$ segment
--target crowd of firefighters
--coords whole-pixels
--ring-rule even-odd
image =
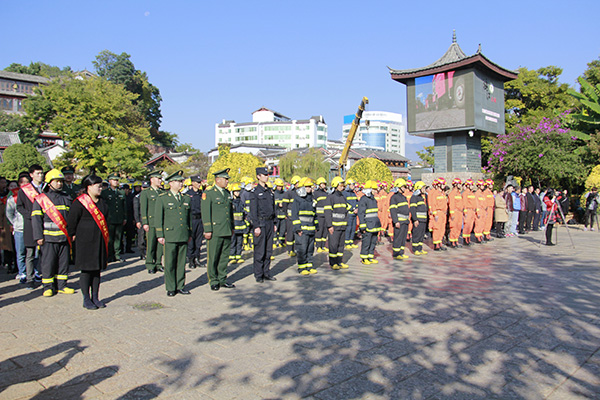
[[[407,242],[411,244],[413,254],[419,256],[427,254],[423,243],[426,235],[431,235],[434,251],[460,248],[460,237],[464,246],[490,241],[494,215],[493,180],[454,179],[449,186],[444,178],[435,179],[430,187],[422,181],[414,182],[399,177],[393,183],[371,180],[361,183],[335,176],[329,188],[325,178],[321,177],[314,181],[308,177],[294,176],[288,184],[279,178],[268,184],[273,189],[276,214],[274,219],[275,233],[273,248],[284,248],[290,256],[297,257],[298,269],[303,276],[318,272],[313,262],[313,253],[328,252],[330,267],[335,270],[349,268],[343,261],[343,249],[360,248],[361,262],[366,265],[379,263],[375,256],[375,246],[387,236],[392,243],[392,257],[400,261],[408,258]],[[241,183],[234,183],[229,186],[233,199],[235,229],[232,240],[230,263],[242,262],[241,251],[252,249],[251,225],[247,218],[254,184],[252,178],[244,177]]]

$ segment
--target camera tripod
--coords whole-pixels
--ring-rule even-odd
[[[574,242],[570,233],[570,231],[564,214],[560,205],[555,203],[563,222],[570,239],[573,248],[575,248]],[[548,227],[548,223],[546,223],[544,227],[544,236],[540,240],[538,247],[541,246],[543,238],[547,237],[545,236]],[[559,242],[558,241],[558,229],[556,229],[555,232],[555,243]],[[548,217],[547,221],[551,220],[555,212],[551,211],[550,215]],[[596,214],[596,218],[597,220],[597,216]]]

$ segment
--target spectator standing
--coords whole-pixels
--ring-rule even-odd
[[[16,206],[19,187],[30,182],[28,175],[21,174],[17,183],[18,187],[11,190],[11,193],[7,200],[6,209],[6,216],[8,221],[11,225],[15,247],[15,260],[17,267],[18,273],[16,278],[20,280],[20,283],[25,284],[27,280],[26,275],[26,267],[25,262],[26,252],[23,237],[23,217],[17,210]]]
[[[598,201],[598,195],[597,188],[593,187],[590,192],[585,195],[586,201],[586,209],[584,217],[584,230],[587,231],[588,223],[591,231],[594,231],[594,221],[597,211],[599,199]]]
[[[516,187],[511,193],[512,201],[512,205],[513,211],[511,217],[511,232],[512,236],[518,236],[519,219],[521,207],[520,188]]]
[[[502,193],[499,193],[494,196],[494,218],[496,222],[496,234],[497,238],[505,238],[505,225],[509,220],[509,213],[507,209],[507,205],[505,197]]]

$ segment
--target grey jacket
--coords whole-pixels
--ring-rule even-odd
[[[23,216],[17,210],[16,206],[16,202],[13,196],[9,194],[6,206],[6,217],[10,224],[12,225],[15,232],[23,232]]]

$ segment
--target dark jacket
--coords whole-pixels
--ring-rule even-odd
[[[29,199],[21,187],[18,192],[16,207],[18,212],[23,216],[23,232],[24,242],[26,247],[35,247],[38,245],[33,238],[33,233],[31,221],[31,214],[33,203]],[[41,191],[36,188],[36,189],[39,193]],[[36,187],[32,185],[34,188]]]
[[[34,242],[42,239],[50,243],[60,243],[67,242],[67,237],[43,210],[37,198],[32,207],[31,217]],[[58,211],[63,217],[66,222],[71,204],[71,199],[64,191],[55,191],[51,189],[45,194],[55,206]]]
[[[72,203],[67,220],[67,227],[69,235],[76,238],[73,244],[75,251],[75,267],[84,271],[96,271],[106,269],[108,257],[106,245],[100,229],[92,216],[82,204],[77,199]],[[100,212],[106,217],[108,210],[104,201],[100,198],[96,204]]]
[[[248,218],[252,228],[260,227],[264,227],[268,224],[273,225],[275,216],[275,202],[274,195],[271,189],[259,185],[250,193],[249,208],[249,214]]]
[[[408,200],[402,193],[398,192],[391,197],[389,209],[393,224],[399,223],[408,225],[410,218],[410,209],[409,205]]]
[[[343,193],[335,189],[327,198],[325,202],[324,209],[325,227],[328,228],[332,227],[336,230],[340,230],[345,231],[348,221],[348,212],[350,208]]]
[[[292,204],[292,220],[295,233],[300,231],[304,234],[313,235],[315,234],[317,222],[315,208],[313,204],[313,199],[312,194],[308,194],[304,197],[296,195]]]
[[[378,216],[378,205],[376,200],[373,195],[369,196],[365,195],[360,198],[358,205],[358,209],[359,229],[362,231],[367,230],[365,231],[372,233],[381,231],[381,223]]]

